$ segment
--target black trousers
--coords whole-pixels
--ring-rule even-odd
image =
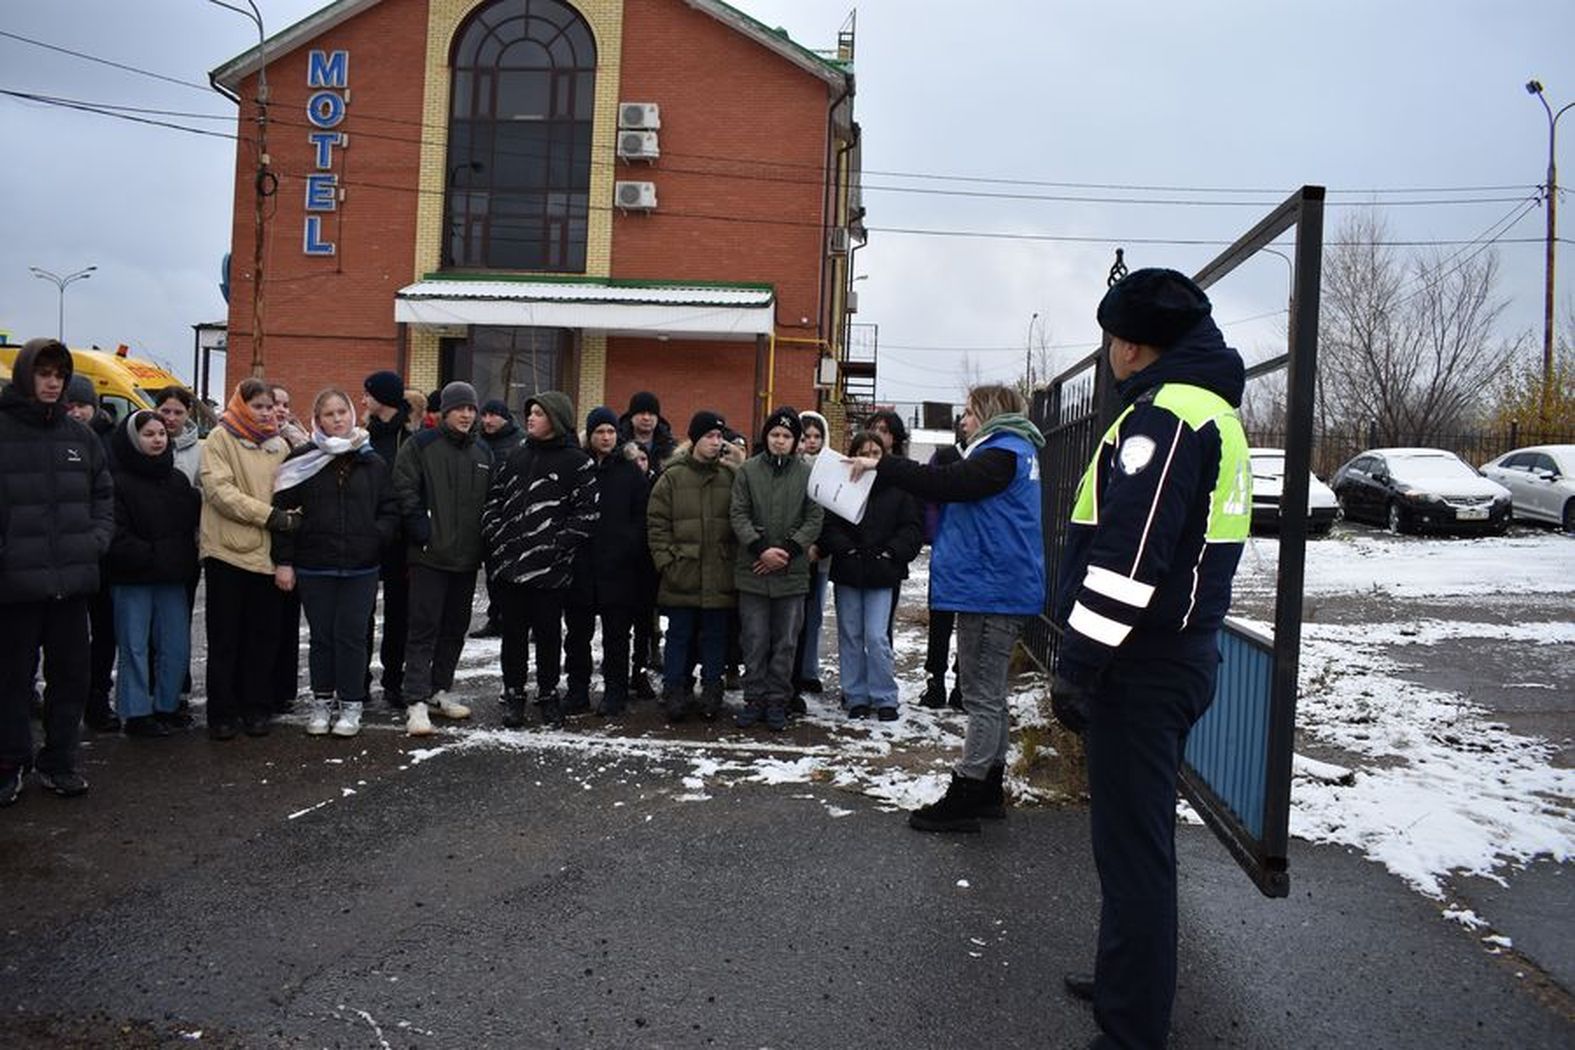
[[[82,596],[55,600],[0,604],[0,615],[6,626],[0,630],[0,767],[14,768],[31,766],[49,773],[64,773],[77,769],[80,728],[89,688],[90,666],[83,656],[89,645],[89,597]],[[42,649],[47,683],[44,708],[45,745],[34,757],[30,710],[38,650]]]
[[[538,589],[514,583],[496,582],[493,593],[501,614],[502,642],[501,662],[504,687],[509,690],[525,689],[528,673],[528,647],[533,641],[536,655],[536,678],[539,695],[551,694],[559,684],[563,651],[562,628],[565,593],[561,590]]]
[[[565,640],[567,681],[570,689],[588,689],[592,666],[592,643],[596,618],[600,616],[602,627],[602,672],[606,696],[616,702],[627,701],[630,675],[630,637],[634,616],[634,607],[617,605],[570,605],[565,608],[566,633]]]
[[[376,573],[346,577],[297,574],[297,588],[310,630],[308,667],[310,687],[314,694],[336,694],[341,701],[364,702],[368,654],[361,635],[362,626],[374,607],[378,583]]]
[[[101,566],[101,588],[89,601],[90,655],[90,674],[86,710],[97,715],[104,715],[110,712],[113,683],[113,672],[118,647],[115,631],[114,608],[107,578]]]
[[[1102,1030],[1123,1047],[1164,1047],[1168,1035],[1176,981],[1177,919],[1174,829],[1178,777],[1188,731],[1212,701],[1219,657],[1212,641],[1191,659],[1119,659],[1112,663],[1091,704],[1091,722],[1085,737],[1090,792],[1093,853],[1101,884],[1102,901],[1095,971],[1095,1018]]]
[[[233,722],[245,715],[264,716],[271,712],[275,695],[280,626],[283,619],[283,594],[276,586],[272,575],[246,571],[214,557],[205,560],[207,580],[205,615],[208,639],[207,665],[208,723]]]
[[[402,561],[396,566],[386,566],[380,575],[383,599],[381,644],[377,650],[382,668],[380,682],[386,698],[402,696],[405,674],[406,649],[409,626],[409,589],[408,570]],[[368,619],[366,630],[366,644],[369,660],[374,644],[377,610],[374,603],[373,613]],[[371,677],[369,662],[363,695],[370,695]]]
[[[269,689],[274,710],[287,712],[299,693],[300,665],[300,631],[302,616],[301,601],[298,590],[280,593],[278,638]]]
[[[409,625],[406,658],[405,698],[411,702],[427,702],[436,691],[451,689],[469,625],[476,581],[476,571],[452,572],[414,564],[409,570]]]

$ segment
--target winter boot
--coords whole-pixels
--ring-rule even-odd
[[[979,814],[980,797],[985,788],[984,782],[963,777],[954,773],[944,796],[937,801],[910,813],[908,821],[910,827],[916,830],[931,832],[980,833]]]
[[[706,721],[714,721],[720,713],[723,707],[723,681],[714,681],[704,682],[702,687],[699,704],[699,715]]]
[[[524,688],[518,689],[506,689],[502,696],[504,711],[502,722],[506,728],[517,729],[524,727],[527,721],[526,716],[527,696]]]
[[[425,702],[415,702],[408,705],[406,709],[406,731],[409,736],[428,736],[433,734],[434,730],[429,717],[428,706]]]
[[[638,669],[631,677],[631,684],[635,700],[651,700],[656,699],[657,695],[651,683],[649,675],[644,669]]]
[[[676,723],[683,722],[687,717],[691,702],[691,696],[687,689],[670,687],[664,690],[662,697],[662,703],[669,723]]]
[[[360,732],[363,707],[363,701],[341,701],[337,718],[334,723],[331,731],[334,736],[345,738],[354,737]]]
[[[328,734],[330,730],[333,693],[318,693],[314,692],[310,701],[306,731],[308,735],[318,736]]]
[[[553,728],[561,728],[564,720],[564,713],[562,701],[559,693],[555,689],[550,692],[539,694],[537,702],[543,725]]]
[[[779,732],[785,729],[787,725],[787,713],[785,704],[780,701],[767,703],[764,712],[764,723],[766,728],[774,732]]]
[[[947,699],[947,703],[950,708],[961,711],[965,711],[960,685],[954,685],[949,694]]]
[[[430,702],[430,713],[435,713],[445,718],[456,720],[468,719],[472,713],[470,708],[451,698],[446,690],[440,690],[435,693]]]
[[[1007,814],[1004,787],[1005,763],[999,763],[991,766],[986,778],[980,799],[978,814],[979,818],[996,820],[1005,819]]]
[[[571,682],[562,699],[562,714],[567,717],[587,713],[591,710],[590,696],[588,683],[584,684],[576,684]]]
[[[735,715],[735,725],[739,728],[751,728],[763,720],[765,713],[764,705],[757,700],[746,700],[745,704]]]
[[[944,708],[947,704],[946,689],[942,678],[930,676],[920,700],[921,706],[933,709]]]
[[[617,687],[606,689],[603,697],[600,709],[602,717],[611,719],[620,717],[625,713],[628,706],[629,700],[627,691]]]
[[[797,717],[807,715],[807,704],[803,695],[801,692],[795,691],[787,703],[787,712],[790,717]]]

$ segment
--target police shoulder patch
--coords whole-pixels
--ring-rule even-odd
[[[1118,452],[1118,462],[1124,474],[1134,475],[1144,469],[1151,461],[1156,450],[1156,444],[1153,439],[1143,435],[1135,435],[1125,439]]]

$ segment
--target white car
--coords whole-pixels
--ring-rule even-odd
[[[1280,505],[1285,473],[1285,451],[1273,448],[1251,448],[1249,452],[1252,474],[1252,526],[1256,529],[1279,529]],[[1308,535],[1326,535],[1340,515],[1340,506],[1334,492],[1314,475],[1309,473],[1307,527]]]
[[[1514,450],[1482,465],[1482,474],[1506,487],[1511,492],[1513,515],[1517,520],[1539,520],[1559,524],[1566,532],[1575,532],[1575,444],[1537,446]]]

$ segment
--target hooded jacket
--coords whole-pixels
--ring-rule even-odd
[[[198,574],[197,530],[202,504],[200,494],[176,465],[173,442],[158,456],[149,456],[134,446],[130,427],[136,416],[134,412],[124,424],[115,427],[110,439],[114,448],[114,504],[115,532],[106,564],[110,584],[189,584]]]
[[[510,453],[524,442],[525,438],[524,430],[516,420],[510,418],[505,426],[495,434],[488,435],[485,430],[481,431],[480,438],[487,446],[493,454],[495,461],[501,464]]]
[[[47,405],[34,397],[34,367],[41,350],[61,360],[70,377],[70,353],[54,339],[29,340],[14,361],[11,384],[0,395],[0,605],[90,595],[100,590],[100,558],[108,551],[114,531],[113,485],[102,444],[89,428],[68,417],[63,399]]]
[[[910,494],[878,478],[861,521],[854,524],[835,514],[827,513],[818,544],[825,555],[831,558],[830,580],[838,585],[862,589],[891,589],[907,578],[909,565],[918,555],[923,543],[923,517],[919,501]]]
[[[575,559],[571,600],[578,605],[595,607],[618,606],[635,607],[642,602],[650,574],[649,553],[646,536],[646,517],[650,486],[638,466],[615,448],[612,453],[595,463],[599,515],[590,541],[580,546]]]
[[[731,496],[730,517],[732,528],[739,542],[735,565],[735,586],[739,592],[764,595],[774,598],[808,593],[810,577],[807,549],[820,537],[825,510],[807,495],[810,467],[795,451],[780,457],[763,451],[747,460],[738,471]],[[780,571],[757,576],[752,568],[760,553],[771,547],[781,547],[791,556],[788,565]]]
[[[733,608],[736,604],[734,564],[737,541],[729,520],[735,471],[718,457],[707,464],[696,460],[688,448],[677,451],[653,484],[647,510],[647,535],[651,556],[660,577],[657,597],[658,605],[708,609]]]
[[[443,571],[474,573],[483,561],[481,522],[494,467],[490,451],[478,441],[476,427],[458,435],[441,420],[437,426],[421,430],[402,444],[394,464],[394,483],[406,538],[409,563]]]
[[[526,400],[524,408],[527,415],[533,403],[541,406],[553,423],[554,435],[544,441],[528,436],[496,469],[481,520],[489,576],[495,581],[551,590],[567,589],[573,580],[575,558],[581,546],[589,541],[599,519],[597,473],[591,456],[576,445],[572,404],[564,393],[549,390]]]
[[[1053,615],[1065,628],[1057,658],[1057,674],[1075,684],[1092,687],[1119,649],[1122,659],[1156,656],[1217,659],[1217,631],[1230,604],[1231,585],[1251,519],[1250,467],[1245,437],[1236,414],[1246,382],[1242,360],[1207,317],[1147,367],[1117,385],[1126,408],[1104,436],[1082,479],[1062,555]]]
[[[672,433],[670,424],[665,417],[659,416],[651,441],[645,443],[649,462],[653,473],[660,473],[675,452],[677,443]],[[627,412],[619,417],[618,432],[620,446],[630,441],[637,441],[633,431],[632,418],[633,413]]]

